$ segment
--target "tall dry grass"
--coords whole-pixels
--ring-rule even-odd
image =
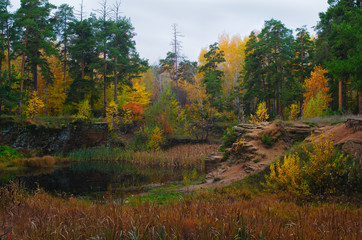
[[[115,148],[108,148],[104,147],[91,149],[82,149],[75,151],[68,155],[69,158],[76,161],[89,160],[125,161],[146,166],[157,166],[173,168],[183,167],[186,168],[193,168],[204,169],[204,161],[207,156],[213,152],[216,151],[219,145],[215,144],[187,144],[185,145],[179,145],[164,151],[140,151],[126,150]]]
[[[57,163],[66,163],[70,162],[70,159],[66,158],[60,158],[47,155],[46,156],[40,157],[34,157],[22,159],[15,160],[16,165],[19,166],[33,167],[35,168],[44,167],[53,166]]]
[[[244,190],[232,189],[234,190],[222,190],[214,193],[202,192],[192,196],[186,196],[181,200],[159,205],[148,202],[144,202],[134,206],[128,206],[127,204],[111,202],[104,204],[85,202],[72,198],[67,200],[52,197],[40,190],[32,196],[21,195],[8,198],[6,204],[0,205],[0,235],[7,229],[4,234],[9,234],[15,239],[352,239],[362,239],[362,210],[343,208],[337,205],[329,204],[318,206],[305,205],[299,206],[292,202],[283,202],[274,195],[261,195],[253,196]],[[16,199],[17,203],[13,204],[11,199]],[[18,191],[13,191],[16,196]]]

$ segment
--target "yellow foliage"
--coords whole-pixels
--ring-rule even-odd
[[[315,66],[313,71],[311,73],[311,77],[307,79],[306,79],[304,84],[307,91],[303,94],[304,98],[304,108],[312,98],[316,98],[318,94],[321,94],[321,97],[327,105],[331,100],[331,98],[329,94],[328,80],[325,76],[325,74],[328,71],[324,69],[320,66]]]
[[[334,145],[331,136],[325,140],[323,134],[320,134],[320,143],[315,143],[315,139],[314,139],[313,135],[311,136],[312,140],[313,151],[309,151],[304,147],[305,152],[307,153],[309,158],[309,162],[304,171],[305,173],[312,182],[318,186],[321,186],[323,182],[329,181],[330,176],[334,174],[338,176],[342,175],[347,171],[341,166],[344,166],[348,158],[342,154],[333,159],[334,152]],[[330,189],[331,192],[334,189]]]
[[[225,61],[219,65],[220,70],[222,70],[224,74],[223,79],[223,91],[225,96],[229,96],[234,92],[236,87],[238,87],[242,79],[240,79],[240,73],[243,67],[245,58],[245,53],[246,39],[242,40],[240,36],[236,35],[231,37],[225,33],[220,35],[218,40],[219,44],[220,51],[224,51],[224,57]]]
[[[319,142],[317,144],[312,134],[312,151],[307,150],[306,146],[302,146],[308,158],[305,162],[301,162],[298,154],[285,155],[283,164],[280,164],[279,160],[271,165],[270,168],[271,172],[266,178],[266,187],[272,190],[280,190],[285,191],[299,198],[303,198],[307,197],[311,194],[335,193],[337,185],[338,186],[348,171],[346,165],[348,157],[341,154],[336,155],[333,142],[331,137],[325,140],[323,134],[321,134]]]
[[[119,122],[118,115],[118,108],[114,101],[111,101],[108,105],[106,111],[106,117],[108,124],[108,129],[110,130],[114,130],[116,129]]]
[[[72,117],[74,117],[74,121],[88,121],[90,119],[91,113],[91,107],[88,100],[85,100],[79,104],[78,105],[78,112],[77,114]]]
[[[284,156],[284,162],[281,166],[279,160],[275,163],[271,164],[270,169],[271,171],[269,176],[266,176],[266,186],[274,190],[280,190],[289,192],[298,196],[309,196],[309,187],[303,178],[302,166],[298,154],[292,154]]]
[[[161,146],[164,140],[163,133],[161,129],[157,126],[152,130],[151,137],[150,135],[147,143],[147,147],[151,150],[157,151],[160,150],[160,146]]]
[[[27,118],[33,120],[38,113],[39,113],[41,109],[45,106],[43,101],[39,98],[36,91],[34,91],[31,98],[28,103],[27,109],[26,110],[26,114]]]
[[[256,124],[267,121],[269,119],[269,115],[267,113],[268,110],[266,106],[266,102],[262,102],[258,104],[257,110],[255,115],[251,114],[250,117],[250,122]]]
[[[130,91],[130,96],[129,101],[132,103],[142,106],[143,108],[147,107],[150,103],[150,95],[151,95],[147,90],[146,92],[146,87],[138,83],[135,83],[131,92]]]
[[[298,119],[298,116],[300,112],[299,105],[297,104],[291,104],[290,106],[283,109],[283,115],[284,119],[286,119],[290,121],[294,121]]]
[[[66,83],[64,83],[64,79],[63,64],[56,56],[46,57],[50,64],[50,69],[53,74],[54,78],[52,83],[47,83],[47,82],[42,75],[38,75],[38,94],[45,102],[47,106],[48,114],[52,116],[57,116],[61,114],[64,109],[64,103],[67,96],[64,91],[64,87],[68,90],[72,80],[69,75],[69,72],[66,73]],[[44,108],[42,112],[44,112]]]
[[[48,99],[48,104],[49,114],[55,116],[56,116],[60,115],[64,108],[64,103],[66,99],[66,92],[65,94],[62,88],[62,84],[54,83],[48,90],[49,94]]]

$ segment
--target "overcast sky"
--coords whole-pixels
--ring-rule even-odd
[[[272,18],[282,21],[286,27],[294,30],[299,27],[306,25],[311,33],[314,35],[313,26],[315,26],[319,19],[319,12],[325,12],[328,7],[327,0],[215,0],[122,0],[121,5],[121,11],[123,15],[130,18],[137,34],[135,38],[137,49],[141,57],[148,59],[150,64],[154,64],[158,63],[159,59],[165,58],[167,52],[171,50],[172,29],[171,26],[177,24],[179,30],[184,37],[181,38],[183,55],[190,60],[197,61],[201,48],[207,47],[218,40],[218,36],[223,33],[227,33],[230,35],[248,36],[252,30],[261,30],[265,20],[269,20]],[[49,0],[49,2],[57,6],[63,3],[73,6],[75,10],[79,10],[81,0]],[[89,15],[93,9],[99,9],[101,0],[84,0],[85,11]],[[20,5],[20,0],[9,0],[13,6],[12,10],[18,9]],[[112,6],[116,0],[107,0],[108,4]]]

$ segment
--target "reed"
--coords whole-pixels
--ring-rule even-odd
[[[52,157],[54,156],[45,155],[47,156],[39,157],[34,157],[21,159],[15,160],[15,165],[18,166],[22,166],[34,168],[38,167],[44,167],[53,166],[58,163],[66,163],[70,162],[70,159],[66,158]]]
[[[0,192],[1,196],[7,196],[5,204],[0,204],[0,215],[3,219],[0,223],[0,234],[9,234],[15,239],[362,239],[362,209],[346,208],[336,204],[310,205],[298,205],[293,202],[281,201],[276,195],[268,194],[251,195],[244,189],[231,188],[218,190],[213,192],[203,191],[193,195],[184,195],[176,201],[171,201],[167,204],[161,205],[150,202],[141,202],[137,205],[129,205],[123,202],[119,203],[111,201],[104,204],[82,201],[72,198],[66,200],[53,197],[41,191],[37,191],[31,196],[20,195],[22,191],[16,190],[9,191],[3,188]],[[1,197],[0,203],[4,201]]]
[[[204,168],[204,160],[208,155],[217,150],[218,146],[217,144],[187,144],[185,145],[179,145],[164,151],[139,151],[125,150],[118,148],[110,148],[104,147],[89,149],[81,149],[73,152],[68,155],[69,158],[76,161],[87,160],[125,161],[146,166],[157,166],[169,168],[197,168],[201,170]]]

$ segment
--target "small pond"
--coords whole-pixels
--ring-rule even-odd
[[[74,162],[69,165],[34,169],[29,168],[10,171],[4,171],[0,172],[0,185],[5,184],[11,180],[19,180],[24,184],[27,189],[33,190],[39,187],[47,192],[54,194],[60,194],[73,195],[79,197],[86,197],[92,199],[100,199],[107,195],[120,198],[139,193],[152,189],[182,182],[185,171],[190,172],[192,170],[178,169],[171,169],[134,165],[130,163],[123,162],[93,161],[84,161],[80,162]]]

